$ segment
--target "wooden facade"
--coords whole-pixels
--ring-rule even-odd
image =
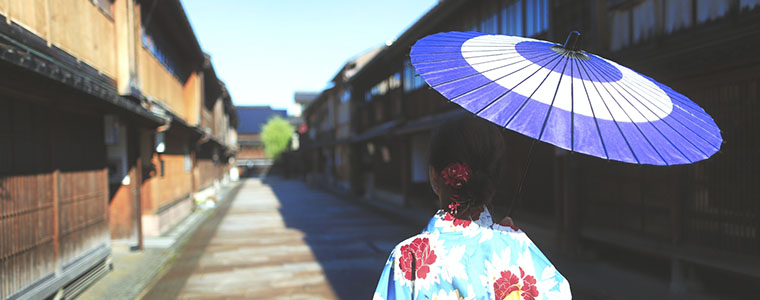
[[[305,179],[312,184],[327,187],[342,194],[349,194],[352,188],[352,181],[359,176],[352,167],[352,163],[360,152],[355,150],[356,146],[351,143],[357,130],[353,114],[357,109],[357,105],[352,100],[352,87],[347,81],[385,47],[379,47],[360,54],[348,60],[346,64],[341,67],[331,81],[332,87],[321,92],[304,108],[303,117],[306,124],[305,131],[301,134],[299,144],[305,154],[304,160],[306,167]]]
[[[3,161],[0,168],[0,237],[0,274],[3,274],[0,289],[0,297],[5,298],[42,280],[67,269],[73,262],[84,258],[98,248],[109,248],[108,199],[107,172],[105,166],[105,149],[103,141],[102,120],[99,116],[74,112],[62,114],[43,105],[4,96],[0,103],[3,123],[0,127],[0,155]]]
[[[81,289],[79,280],[87,280],[95,270],[103,270],[114,240],[140,250],[144,234],[162,234],[189,213],[193,204],[192,195],[210,182],[225,180],[235,148],[236,114],[230,98],[208,93],[209,86],[224,90],[223,84],[214,76],[208,84],[206,70],[213,68],[200,47],[179,1],[122,0],[108,1],[69,0],[61,1],[32,0],[28,1],[0,0],[0,299],[32,298],[43,299],[60,292],[64,299],[75,297]],[[206,101],[212,103],[211,125],[200,122]],[[203,174],[202,185],[197,185],[196,174]],[[208,156],[211,164],[195,158]]]
[[[722,293],[734,287],[732,296],[740,296],[742,283],[760,280],[760,205],[755,201],[760,177],[756,171],[760,160],[756,156],[760,90],[760,58],[754,54],[760,45],[760,4],[756,1],[703,1],[615,0],[603,1],[535,0],[481,0],[477,1],[441,1],[350,79],[353,138],[331,146],[350,145],[354,158],[350,160],[353,192],[373,201],[384,201],[408,207],[432,207],[432,196],[427,180],[425,152],[431,130],[442,122],[469,115],[425,85],[409,64],[408,51],[416,40],[433,33],[448,31],[476,31],[524,36],[562,42],[571,29],[583,32],[583,49],[612,59],[672,87],[704,108],[721,128],[725,143],[712,158],[691,165],[671,167],[635,166],[574,154],[540,142],[525,188],[525,196],[515,217],[519,222],[540,224],[556,234],[558,248],[571,257],[594,256],[646,272],[666,281],[675,293],[696,285],[710,293]],[[494,207],[497,219],[505,212],[523,170],[531,139],[506,131],[504,137],[510,147],[510,157]],[[312,173],[335,167],[319,147],[303,150]],[[301,135],[307,142],[316,145],[329,144],[331,140],[315,135]],[[618,251],[642,259],[636,266],[618,256]],[[315,106],[305,120],[321,120],[320,109]],[[310,129],[319,125],[309,122]]]

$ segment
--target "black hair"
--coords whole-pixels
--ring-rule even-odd
[[[506,152],[506,147],[502,132],[499,127],[487,121],[475,116],[468,116],[445,124],[436,129],[432,135],[429,146],[429,164],[438,175],[442,170],[452,163],[463,163],[468,165],[472,172],[470,179],[460,188],[455,191],[459,196],[458,201],[461,205],[457,210],[459,215],[466,213],[469,208],[476,208],[490,203],[496,191],[495,183],[501,176],[502,162]],[[447,187],[438,191],[444,193],[444,199],[448,199],[453,190]],[[442,208],[448,211],[448,207]]]

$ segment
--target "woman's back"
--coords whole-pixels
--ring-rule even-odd
[[[516,299],[524,300],[541,299],[571,299],[569,285],[534,244],[519,230],[494,224],[489,212],[485,207],[493,200],[497,184],[502,184],[501,176],[507,167],[502,163],[507,151],[500,129],[487,121],[474,117],[446,123],[435,131],[431,137],[429,151],[429,178],[433,192],[438,196],[438,205],[441,209],[431,220],[422,233],[400,243],[392,252],[386,264],[375,294],[375,299]]]
[[[440,211],[432,218],[423,232],[400,243],[393,250],[387,262],[373,299],[523,299],[571,299],[569,284],[522,231],[494,224],[488,211],[485,209],[479,214],[469,220],[454,219],[448,212]]]

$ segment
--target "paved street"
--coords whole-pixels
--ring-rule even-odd
[[[264,180],[248,179],[230,202],[222,204],[214,215],[206,221],[190,239],[160,280],[149,290],[143,299],[370,299],[388,253],[396,243],[420,230],[384,217],[364,207],[355,205],[326,193],[310,189],[301,182],[270,178]]]

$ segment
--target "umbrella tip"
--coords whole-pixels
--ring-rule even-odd
[[[567,38],[563,46],[565,49],[573,51],[577,51],[579,45],[578,41],[580,40],[581,34],[578,30],[574,30],[569,33]]]

